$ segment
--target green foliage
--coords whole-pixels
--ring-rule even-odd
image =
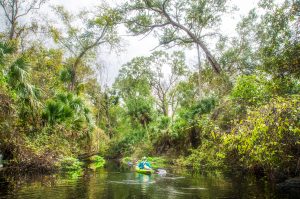
[[[167,2],[168,1],[144,1],[140,0],[138,1],[131,1],[125,4],[125,8],[128,13],[127,26],[134,34],[143,34],[151,31],[154,29],[158,29],[157,34],[161,44],[167,46],[178,45],[187,46],[191,46],[191,43],[196,42],[201,39],[202,40],[209,37],[209,35],[202,35],[201,29],[205,29],[212,30],[217,29],[220,24],[222,15],[228,11],[231,10],[227,4],[227,1],[213,1],[209,0],[200,2],[191,0]],[[181,10],[180,14],[175,10]]]
[[[71,93],[62,93],[56,95],[53,100],[48,101],[42,116],[45,121],[46,121],[51,125],[59,124],[64,122],[68,124],[73,126],[76,130],[77,129],[83,128],[83,126],[85,122],[92,127],[93,125],[93,120],[91,117],[89,108],[86,105],[82,98],[78,97]]]
[[[68,69],[63,69],[60,73],[60,80],[63,82],[71,82],[72,78],[73,78],[72,71],[70,68],[66,68]]]
[[[244,167],[252,169],[262,167],[266,173],[272,175],[276,172],[282,172],[288,174],[296,169],[295,167],[297,163],[297,147],[299,147],[300,132],[299,125],[299,109],[294,107],[299,107],[300,97],[298,95],[287,98],[278,97],[272,100],[268,105],[264,105],[256,109],[249,111],[245,119],[236,124],[236,125],[230,134],[224,136],[224,152],[228,162],[235,160]]]
[[[128,114],[133,120],[133,124],[134,126],[136,122],[143,125],[147,125],[151,120],[152,104],[153,104],[151,99],[148,99],[144,97],[137,97],[135,98],[131,98],[126,101],[127,108]]]
[[[202,100],[197,104],[193,107],[192,108],[192,114],[195,115],[201,115],[210,113],[215,106],[216,104],[216,99],[212,97],[210,98],[204,99]]]
[[[196,86],[201,87],[198,90],[200,97],[200,99],[209,96],[213,95],[214,96],[218,96],[222,97],[229,94],[232,88],[232,78],[229,74],[223,73],[219,75],[215,75],[215,72],[211,69],[206,67],[208,66],[206,64],[204,69],[200,71],[200,73],[195,75],[194,79],[190,80],[193,81],[197,81],[198,85]]]
[[[184,159],[180,166],[192,167],[194,171],[209,171],[223,168],[223,161],[222,157],[219,153],[219,147],[217,143],[213,141],[210,141],[206,140],[202,142],[202,143],[200,148],[191,150],[191,155]]]
[[[147,157],[147,161],[149,161],[152,167],[152,168],[156,169],[161,168],[166,168],[168,165],[168,160],[164,157]]]
[[[175,122],[174,126],[177,131],[178,131],[182,130],[182,126],[184,128],[189,128],[189,127],[194,125],[198,122],[202,115],[207,114],[208,114],[215,108],[217,101],[216,103],[216,98],[212,97],[208,97],[210,98],[207,98],[195,103],[195,105],[194,105],[188,109],[181,109],[179,113],[179,116]]]
[[[29,67],[28,58],[27,58],[24,56],[17,58],[12,64],[11,64],[8,75],[9,79],[9,82],[12,86],[13,87],[17,89],[19,87],[17,86],[22,86],[22,84],[24,84],[28,82],[28,73]]]
[[[53,50],[38,42],[32,42],[16,35],[20,39],[4,41],[5,35],[0,36],[0,149],[10,165],[21,166],[24,171],[39,167],[44,172],[60,166],[64,170],[76,170],[70,174],[77,178],[80,173],[81,163],[75,158],[83,154],[101,154],[90,159],[92,169],[103,167],[105,162],[102,157],[110,156],[114,158],[128,156],[136,157],[161,155],[180,156],[177,163],[198,170],[207,170],[223,168],[241,169],[250,171],[263,170],[272,177],[278,171],[290,176],[297,174],[297,161],[299,157],[299,105],[300,79],[299,10],[299,5],[293,1],[283,1],[263,0],[237,26],[238,36],[225,38],[218,34],[222,16],[231,9],[224,0],[214,0],[198,1],[139,0],[126,3],[121,8],[115,9],[105,4],[90,11],[86,10],[76,14],[68,12],[61,6],[53,8],[62,23],[49,26],[49,32],[57,46]],[[122,67],[112,89],[100,84],[98,66],[95,62],[101,46],[119,50],[120,39],[117,26],[124,22],[131,32],[138,35],[154,31],[162,46],[200,47],[199,64],[196,71],[187,66],[184,51],[156,51],[148,56],[134,58]],[[164,167],[166,162],[163,158],[148,158],[154,167]],[[216,41],[217,47],[212,53],[207,47],[212,47],[211,41]],[[204,53],[208,62],[201,60]],[[210,40],[218,36],[219,40]],[[126,158],[125,162],[134,160]]]
[[[43,128],[39,133],[35,135],[33,134],[26,137],[25,141],[27,146],[29,146],[37,152],[41,154],[47,153],[49,151],[54,154],[55,158],[56,159],[60,157],[68,156],[72,155],[72,150],[74,149],[68,141],[64,140],[60,130],[59,128],[52,128],[48,127],[50,128]]]
[[[105,164],[105,159],[103,157],[96,155],[93,156],[88,159],[89,163],[90,161],[89,168],[90,168],[94,170],[100,168],[102,168]]]
[[[72,171],[81,170],[82,168],[83,163],[81,162],[77,159],[72,157],[66,157],[60,160],[58,165],[61,170],[64,171]]]
[[[118,156],[116,157],[122,156],[120,157],[132,154],[135,150],[135,149],[139,149],[142,145],[143,142],[147,141],[147,139],[145,136],[146,132],[145,131],[142,127],[137,127],[133,129],[129,127],[125,133],[123,131],[123,134],[120,138],[112,140],[110,149],[110,153],[113,157]]]
[[[294,36],[294,34],[298,34],[300,30],[295,30],[293,25],[297,20],[299,16],[293,9],[294,3],[290,1],[285,1],[279,4],[272,2],[267,2],[263,2],[259,5],[267,11],[263,17],[261,22],[258,26],[260,29],[260,33],[258,37],[261,41],[265,41],[261,44],[260,55],[263,62],[263,68],[267,71],[277,76],[285,75],[290,74],[299,77],[299,38]]]
[[[1,70],[2,68],[5,64],[7,60],[7,55],[9,55],[15,52],[16,50],[16,43],[12,41],[7,41],[9,42],[5,41],[5,42],[0,41],[0,66]]]
[[[237,101],[242,104],[251,105],[258,105],[267,101],[269,100],[270,94],[268,91],[267,85],[267,81],[264,77],[260,76],[250,75],[252,76],[241,76],[238,78],[236,83],[231,93],[232,99]]]
[[[201,144],[195,149],[190,149],[188,157],[183,160],[179,160],[181,166],[191,167],[195,170],[199,171],[219,169],[222,167],[222,160],[219,156],[220,148],[220,134],[219,136],[220,131],[218,126],[213,122],[208,115],[204,115],[199,119],[197,123],[197,127],[201,133],[198,138]]]
[[[62,122],[69,118],[70,117],[74,116],[73,115],[72,109],[68,108],[70,107],[63,106],[65,105],[61,102],[56,102],[51,100],[51,101],[48,102],[46,106],[46,110],[43,115],[43,119],[44,118],[52,125],[53,125],[57,122],[61,121]]]
[[[223,99],[212,113],[211,117],[216,125],[221,129],[226,132],[230,132],[235,120],[239,120],[245,117],[247,111],[247,107],[243,104],[238,103],[237,101],[225,98],[226,99]]]
[[[94,162],[101,163],[103,166],[105,163],[105,161],[103,157],[96,155],[92,156],[89,158],[89,161]]]
[[[97,151],[103,153],[107,150],[108,139],[102,131],[95,127],[93,107],[93,104],[89,103],[85,94],[80,96],[71,93],[63,92],[64,86],[59,79],[63,58],[61,50],[47,49],[39,44],[29,49],[23,49],[22,53],[16,50],[14,41],[2,42],[1,40],[0,45],[1,62],[0,83],[1,114],[0,131],[1,151],[4,151],[4,157],[7,161],[9,165],[21,167],[25,171],[29,170],[48,171],[52,171],[56,168],[58,159],[62,159],[69,156],[76,156],[81,153]],[[46,106],[42,107],[42,101],[46,101]],[[81,76],[87,75],[84,71]],[[53,97],[54,93],[58,93]]]
[[[101,15],[97,16],[95,20],[94,21],[95,24],[99,26],[108,26],[112,27],[119,23],[122,19],[121,13],[118,10],[110,8],[105,8]],[[94,22],[90,23],[93,24],[93,23]]]

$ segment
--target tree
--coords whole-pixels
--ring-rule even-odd
[[[69,74],[68,74],[70,81],[69,89],[74,92],[76,85],[78,82],[78,69],[79,65],[83,63],[84,60],[87,61],[89,55],[93,53],[101,46],[105,45],[111,48],[115,48],[119,42],[119,39],[116,28],[121,18],[119,12],[106,6],[100,7],[96,14],[92,12],[84,11],[80,12],[77,16],[75,16],[67,11],[63,7],[59,6],[54,8],[56,13],[60,18],[62,22],[63,28],[61,31],[57,28],[53,26],[51,27],[50,31],[55,42],[59,43],[62,47],[66,49],[72,59],[71,67],[66,70]]]
[[[253,23],[258,19],[258,15],[255,9],[250,11],[248,15],[243,18],[238,24],[236,29],[238,36],[233,38],[227,39],[220,41],[218,45],[218,49],[222,55],[220,58],[220,63],[223,69],[230,75],[234,78],[235,77],[241,74],[250,74],[254,73],[257,69],[260,63],[258,52],[259,52],[257,42],[257,38],[255,37],[257,29],[255,28]]]
[[[28,27],[25,25],[20,25],[20,19],[30,14],[32,11],[40,9],[41,7],[47,0],[0,0],[0,5],[3,10],[7,23],[9,31],[9,40],[21,38],[20,37]]]
[[[13,108],[14,102],[12,96],[12,91],[8,87],[7,80],[4,74],[8,73],[7,72],[6,70],[8,63],[9,65],[9,58],[10,60],[13,53],[14,53],[16,48],[13,41],[8,41],[4,42],[0,40],[0,99],[1,103],[0,108],[1,113],[2,113],[0,117],[0,132],[4,132],[2,130],[3,123],[9,123],[10,126],[14,121],[13,117],[14,107]]]
[[[31,75],[31,82],[43,90],[43,100],[46,100],[55,95],[56,91],[64,87],[62,83],[59,75],[63,67],[63,53],[61,49],[48,49],[42,45],[33,45],[28,51],[32,64],[31,71],[35,71]]]
[[[124,100],[127,109],[127,113],[131,118],[133,126],[137,123],[142,125],[145,127],[151,120],[151,115],[154,106],[153,102],[153,98],[151,95],[151,80],[153,75],[148,63],[148,59],[145,57],[137,57],[130,62],[122,66],[118,77],[114,85],[114,87],[117,91],[122,99]]]
[[[132,97],[138,98],[141,96],[148,96],[152,95],[155,101],[158,111],[167,117],[172,116],[173,117],[178,106],[176,85],[177,86],[187,73],[185,62],[185,57],[184,53],[180,51],[176,51],[172,53],[168,53],[161,51],[155,51],[148,57],[139,57],[135,58],[130,62],[123,66],[120,72],[117,82],[117,87],[121,90],[122,98],[124,99]]]
[[[283,78],[285,76],[290,75],[299,78],[300,76],[300,45],[299,30],[295,24],[300,21],[299,10],[299,3],[296,3],[296,1],[289,1],[287,0],[282,3],[277,4],[273,1],[262,1],[260,5],[267,13],[262,16],[261,22],[257,23],[258,33],[258,41],[260,41],[260,50],[259,54],[263,64],[263,69],[277,77]]]
[[[39,102],[40,94],[40,90],[35,86],[31,84],[30,79],[30,62],[29,58],[25,55],[21,55],[14,60],[12,62],[8,67],[7,74],[8,72],[8,84],[16,93],[19,104],[19,117],[23,120],[24,124],[27,122],[31,121],[33,125],[37,125],[37,116],[40,105],[40,100]]]
[[[266,72],[276,79],[287,79],[293,77],[300,78],[299,55],[300,50],[299,39],[299,28],[297,27],[300,19],[299,14],[299,4],[295,1],[282,1],[282,2],[262,0],[256,9],[251,10],[247,16],[242,19],[237,28],[239,36],[235,38],[231,41],[231,48],[227,49],[223,55],[222,60],[223,65],[227,64],[227,69],[235,69],[238,73],[249,74],[253,73],[256,70],[262,70]],[[258,12],[258,8],[262,10],[262,12]]]
[[[221,0],[187,0],[183,1],[175,0],[139,0],[137,1],[131,1],[126,4],[127,11],[129,12],[127,22],[128,28],[137,35],[148,33],[158,29],[155,33],[159,36],[161,45],[167,46],[174,45],[188,45],[195,44],[203,50],[206,56],[208,61],[216,73],[220,74],[221,70],[220,65],[207,46],[205,39],[219,34],[211,29],[217,28],[221,20],[222,14],[228,11],[227,1]]]
[[[177,92],[176,87],[178,84],[184,77],[187,73],[185,62],[185,57],[184,53],[180,51],[176,51],[171,54],[161,51],[155,51],[149,58],[149,65],[153,74],[151,81],[152,90],[154,95],[156,99],[156,103],[159,109],[163,114],[164,116],[169,117],[171,112],[172,119],[178,106],[177,96]]]
[[[73,129],[74,127],[74,130],[82,129],[85,121],[88,126],[88,127],[92,127],[94,125],[93,122],[93,118],[91,115],[90,110],[83,99],[70,93],[60,93],[55,96],[54,99],[49,100],[46,105],[45,109],[43,113],[43,119],[52,126],[56,124],[59,124],[64,122],[70,124]]]

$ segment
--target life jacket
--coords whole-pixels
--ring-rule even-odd
[[[150,168],[151,168],[150,163],[145,161],[141,161],[143,162],[140,162],[138,166],[140,169],[144,169],[145,165]]]

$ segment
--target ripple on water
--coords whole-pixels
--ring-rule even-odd
[[[184,179],[186,177],[168,177],[166,176],[161,178],[165,179],[172,180]]]
[[[156,181],[144,182],[137,181],[133,180],[125,180],[121,181],[108,181],[109,183],[122,184],[132,185],[143,184],[152,184],[156,183]]]
[[[166,190],[169,194],[174,196],[181,195],[191,195],[192,193],[181,191],[180,191],[177,189],[173,187],[167,187]]]
[[[207,190],[207,188],[197,187],[190,187],[188,188],[182,188],[180,189],[189,190]]]

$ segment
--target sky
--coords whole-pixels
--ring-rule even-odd
[[[158,44],[158,40],[150,36],[143,39],[141,37],[137,37],[123,36],[126,44],[125,48],[126,50],[121,52],[117,54],[113,52],[103,52],[102,54],[98,55],[98,59],[104,67],[101,77],[98,77],[102,84],[106,84],[111,85],[114,81],[118,74],[118,72],[121,66],[129,61],[133,58],[139,56],[145,56],[150,55],[152,51]],[[236,24],[241,20],[241,16],[245,15],[253,8],[256,6],[259,0],[232,0],[233,5],[237,6],[238,10],[233,16],[228,16],[224,17],[223,22],[224,22],[221,27],[221,33],[228,35],[233,35],[235,31]],[[83,8],[91,8],[97,5],[101,0],[51,0],[51,4],[62,5],[70,11],[78,11]],[[196,65],[197,56],[196,51],[187,51],[187,63],[191,65]],[[116,3],[122,3],[122,0],[112,0],[109,2]],[[125,31],[122,31],[122,34],[125,34]]]
[[[110,52],[106,50],[103,51],[97,55],[98,61],[104,68],[101,74],[98,74],[98,79],[102,85],[105,84],[111,85],[114,81],[118,74],[118,72],[122,65],[126,63],[135,57],[140,56],[145,56],[150,55],[153,49],[158,45],[158,40],[150,36],[145,38],[139,37],[125,36],[123,35],[127,35],[125,30],[121,29],[120,30],[124,44],[124,49],[121,53]],[[225,16],[223,19],[223,23],[220,30],[222,34],[227,35],[233,35],[235,31],[236,24],[240,21],[241,17],[247,14],[249,10],[255,7],[259,0],[231,0],[232,4],[238,7],[239,11],[235,12],[234,16]],[[73,12],[77,12],[85,8],[92,8],[98,5],[102,0],[49,0],[48,5],[44,5],[40,12],[43,14],[47,14],[51,16],[51,10],[49,5],[63,5],[68,11]],[[187,55],[187,63],[190,65],[195,65],[197,61],[197,57],[196,50],[189,50],[191,51],[186,51]],[[110,3],[122,3],[124,0],[109,0]],[[0,23],[1,26],[1,20]]]

